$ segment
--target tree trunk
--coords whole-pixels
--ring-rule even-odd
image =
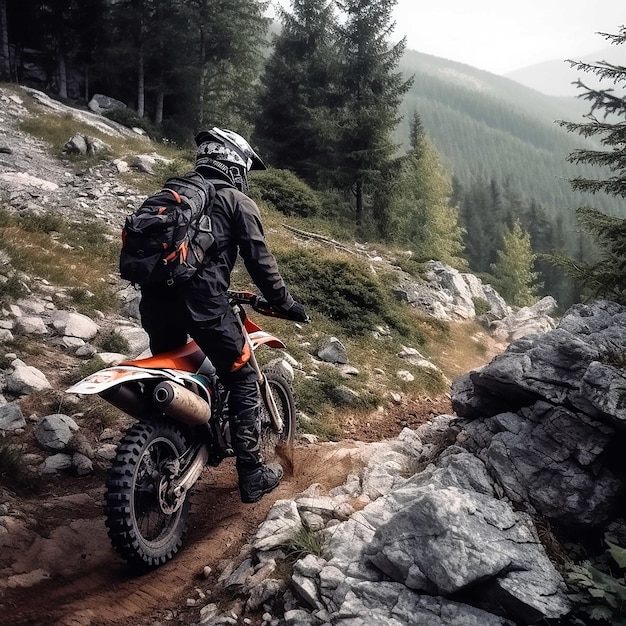
[[[6,6],[6,0],[0,0],[0,77],[4,80],[10,80],[11,76],[10,53],[8,35],[8,30]]]
[[[145,113],[145,79],[144,60],[143,43],[141,43],[139,48],[138,67],[137,99],[137,115],[141,118],[143,118]]]
[[[356,226],[360,227],[362,223],[363,213],[363,181],[360,177],[356,182],[355,192],[356,200],[356,212],[355,216]]]
[[[201,128],[204,123],[204,100],[207,71],[205,64],[205,35],[203,25],[200,28],[200,49],[199,53],[200,65],[199,91],[198,114],[199,127]]]
[[[164,97],[164,90],[160,89],[157,95],[157,98],[155,106],[155,114],[154,121],[157,126],[161,126],[163,119]]]
[[[59,96],[64,99],[67,99],[68,95],[67,88],[67,72],[66,67],[65,56],[63,52],[59,49],[58,56],[58,67],[59,89]]]

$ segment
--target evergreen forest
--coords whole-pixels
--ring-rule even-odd
[[[72,104],[86,107],[93,94],[105,94],[127,105],[109,114],[115,121],[144,130],[154,141],[165,141],[192,152],[194,134],[204,126],[227,127],[249,138],[270,168],[254,180],[253,193],[284,211],[314,220],[331,234],[407,250],[418,263],[435,257],[460,269],[474,271],[498,287],[512,305],[524,306],[549,293],[564,308],[580,297],[579,285],[564,275],[565,259],[590,265],[602,253],[598,242],[578,220],[578,207],[592,207],[620,222],[626,215],[626,207],[618,194],[571,184],[571,179],[600,179],[612,177],[612,162],[569,158],[578,150],[602,150],[602,141],[577,127],[593,106],[586,101],[545,96],[509,80],[470,67],[406,49],[405,40],[395,41],[392,12],[397,0],[292,0],[288,9],[279,9],[275,20],[266,18],[269,2],[251,0],[0,0],[0,79],[31,86]]]

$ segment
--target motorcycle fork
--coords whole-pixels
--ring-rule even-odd
[[[257,374],[257,380],[260,393],[265,406],[271,419],[273,429],[278,433],[282,432],[283,426],[283,421],[266,378],[261,369],[256,358],[253,345],[240,313],[242,311],[237,304],[234,308],[236,317],[239,323],[242,332],[250,350],[250,357],[249,362]]]

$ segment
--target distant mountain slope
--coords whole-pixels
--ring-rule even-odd
[[[556,59],[516,70],[507,74],[506,77],[528,87],[547,95],[561,97],[575,97],[581,92],[574,84],[579,78],[592,87],[596,87],[600,84],[595,76],[578,71],[563,59]],[[624,65],[624,51],[615,46],[609,46],[598,51],[581,57],[575,57],[571,60],[592,63],[602,61]]]
[[[414,85],[404,99],[401,112],[404,117],[398,132],[398,140],[406,144],[408,135],[408,124],[414,110],[419,114],[427,134],[435,144],[455,176],[465,185],[480,177],[510,184],[526,199],[534,198],[555,218],[564,217],[568,223],[573,221],[573,209],[583,205],[590,205],[613,214],[626,215],[624,205],[613,198],[584,196],[572,191],[568,181],[576,176],[595,177],[604,176],[597,168],[574,166],[566,161],[567,154],[584,146],[584,140],[579,135],[567,133],[554,120],[581,121],[588,104],[574,98],[557,98],[545,95],[506,78],[465,65],[414,51],[406,51],[399,68],[407,75],[415,75]]]

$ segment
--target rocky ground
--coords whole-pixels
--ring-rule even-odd
[[[144,576],[132,576],[108,545],[102,512],[103,482],[107,462],[95,453],[92,470],[82,475],[44,474],[19,491],[0,490],[0,613],[4,624],[123,625],[168,624],[294,626],[371,623],[398,626],[510,626],[514,624],[598,623],[567,618],[569,613],[624,617],[590,576],[589,563],[572,561],[561,540],[579,535],[581,555],[607,531],[626,546],[626,525],[623,517],[625,404],[626,309],[609,301],[574,306],[557,324],[548,316],[553,304],[546,298],[531,310],[505,311],[491,322],[492,335],[481,334],[485,352],[471,360],[456,359],[450,396],[407,400],[398,395],[385,409],[358,420],[343,419],[338,443],[321,443],[305,437],[284,453],[285,478],[277,490],[255,505],[240,504],[232,462],[204,473],[195,490],[189,534],[184,548],[172,562]],[[78,174],[61,160],[50,159],[45,145],[20,131],[16,122],[28,114],[20,99],[0,87],[0,192],[3,202],[16,210],[59,211],[72,218],[96,215],[114,228],[140,197],[117,177],[122,163],[103,163]],[[396,295],[434,315],[447,313],[444,307],[467,320],[479,280],[432,263],[430,284],[402,284]],[[300,527],[328,540],[328,554],[300,556],[290,567],[283,555],[284,537]],[[73,355],[44,343],[36,359],[53,391],[63,389],[63,374],[73,366]],[[36,455],[32,426],[40,421],[42,405],[33,396],[21,399],[23,425],[4,434]],[[20,314],[18,306],[0,317],[0,338]],[[569,572],[584,583],[574,603],[565,577]],[[88,435],[104,447],[116,434],[95,432]],[[500,306],[499,295],[482,290],[481,298]],[[11,418],[0,396],[0,425]],[[38,324],[61,328],[64,321],[57,318]],[[1,389],[15,382],[6,372]],[[69,407],[78,418],[81,403]],[[56,287],[39,284],[42,294]],[[2,358],[14,366],[16,354]],[[407,349],[407,358],[422,358]]]
[[[0,554],[0,612],[7,624],[121,624],[192,623],[197,617],[196,600],[210,595],[219,572],[255,532],[275,500],[294,497],[315,483],[324,491],[341,484],[359,462],[352,453],[364,443],[396,436],[405,426],[414,427],[442,413],[450,412],[450,399],[446,396],[398,406],[383,414],[374,414],[368,421],[346,424],[341,444],[298,442],[291,452],[293,467],[277,491],[255,505],[243,505],[239,500],[234,469],[228,461],[216,470],[206,471],[196,491],[187,547],[174,561],[155,572],[138,578],[131,577],[110,547],[102,513],[104,466],[96,463],[93,474],[82,477],[44,477],[33,491],[0,491],[1,549]],[[0,190],[6,203],[17,208],[58,211],[75,220],[79,214],[99,217],[113,228],[118,228],[131,205],[136,205],[140,197],[136,191],[120,183],[117,166],[103,163],[79,175],[59,159],[51,159],[46,144],[19,130],[18,123],[29,116],[23,100],[10,89],[0,89]],[[37,363],[55,388],[65,370],[72,367],[57,351],[42,352]],[[57,106],[40,94],[33,93],[47,107]],[[502,347],[494,342],[484,358]],[[94,120],[89,112],[76,112],[80,116]],[[263,623],[261,616],[247,623]]]

